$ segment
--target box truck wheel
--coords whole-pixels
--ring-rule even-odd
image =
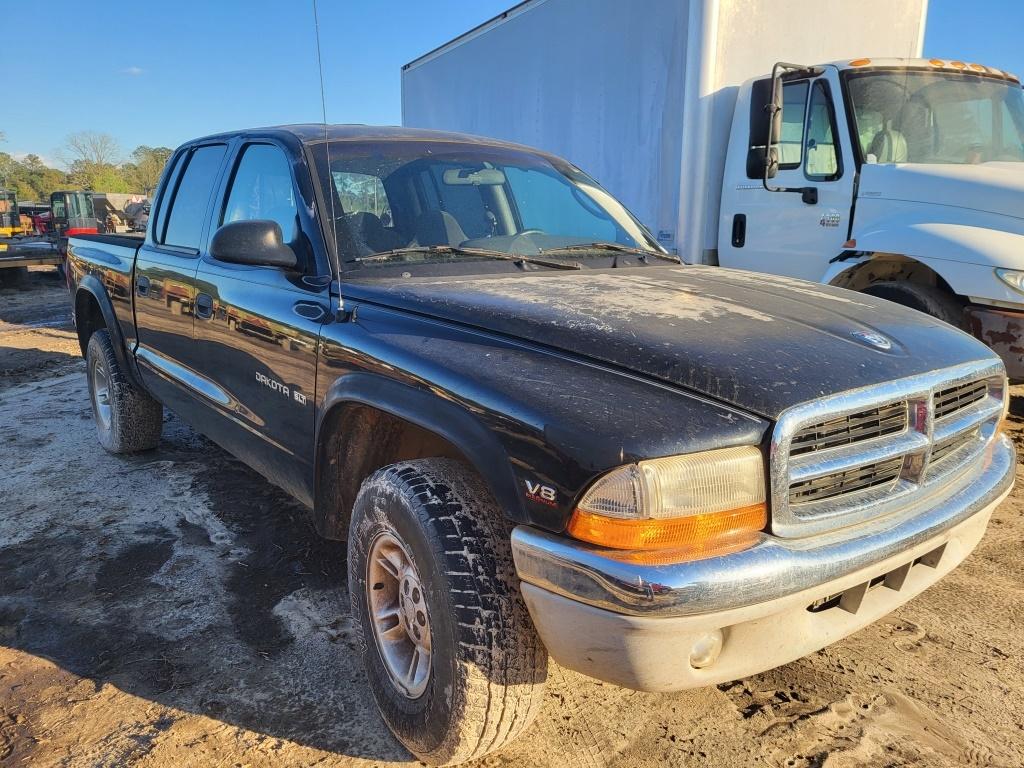
[[[418,759],[433,765],[454,765],[499,749],[529,726],[540,706],[547,673],[547,653],[537,636],[520,593],[510,549],[510,527],[482,480],[461,463],[446,458],[402,462],[381,469],[363,483],[353,509],[348,542],[348,582],[352,610],[369,683],[387,726]]]
[[[963,304],[957,297],[939,287],[908,282],[885,281],[872,284],[864,289],[864,293],[888,300],[933,316],[958,328],[963,327]]]

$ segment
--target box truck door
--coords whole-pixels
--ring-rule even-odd
[[[844,114],[837,99],[841,93],[835,71],[829,68],[821,77],[784,82],[782,128],[776,144],[780,168],[768,186],[779,188],[814,188],[818,201],[809,204],[803,195],[788,191],[770,191],[762,185],[763,139],[759,153],[757,134],[767,120],[763,102],[757,95],[771,90],[755,83],[747,102],[750,110],[749,121],[737,111],[737,119],[743,126],[734,125],[723,186],[719,240],[719,263],[723,266],[780,274],[816,281],[825,273],[829,260],[840,253],[847,236],[853,195],[855,168],[851,146],[836,116]],[[750,131],[741,130],[749,124]]]

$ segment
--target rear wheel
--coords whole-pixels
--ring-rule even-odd
[[[462,464],[448,459],[425,459],[393,465],[377,472],[363,484],[353,510],[348,547],[348,582],[368,679],[384,720],[398,739],[419,758],[432,765],[454,765],[499,749],[529,726],[540,706],[547,672],[547,653],[536,634],[519,591],[510,549],[510,528],[482,481]]]
[[[875,283],[864,289],[864,293],[888,300],[930,315],[959,328],[963,327],[963,305],[957,297],[938,287],[908,282],[887,281]]]
[[[160,403],[133,386],[119,366],[110,335],[106,329],[99,329],[89,338],[86,357],[89,390],[99,442],[107,450],[113,453],[128,453],[152,449],[157,446],[162,430],[163,409]]]

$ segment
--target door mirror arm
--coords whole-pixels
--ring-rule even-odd
[[[246,220],[233,222],[224,225],[214,234],[210,246],[210,255],[219,261],[230,263],[293,269],[298,265],[298,259],[293,249],[283,241],[283,235],[279,223],[269,220]]]

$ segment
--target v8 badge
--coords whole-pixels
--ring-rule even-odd
[[[552,487],[525,478],[526,496],[530,500],[551,506],[557,506],[557,491]]]

